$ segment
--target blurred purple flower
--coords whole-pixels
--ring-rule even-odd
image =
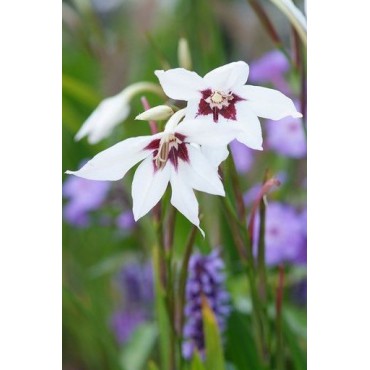
[[[299,282],[294,285],[291,290],[291,294],[293,301],[297,304],[301,306],[305,306],[307,302],[307,278],[304,278]]]
[[[147,314],[143,311],[137,309],[135,310],[130,310],[118,311],[113,314],[111,320],[111,326],[119,343],[122,344],[128,341],[134,332],[140,324],[144,323],[147,319]]]
[[[289,85],[286,80],[284,75],[288,71],[290,67],[289,62],[283,53],[277,50],[272,51],[268,52],[261,57],[250,64],[250,81],[253,83],[263,83],[265,84],[270,83],[281,91],[286,94],[290,93],[290,89]]]
[[[236,140],[235,140],[230,143],[230,148],[234,159],[235,165],[236,168],[239,173],[244,173],[248,172],[251,168],[253,164],[254,159],[253,150],[252,150],[243,144]]]
[[[201,302],[202,296],[206,297],[210,306],[214,312],[221,332],[225,330],[227,318],[230,312],[229,299],[229,294],[226,292],[224,284],[225,277],[223,272],[224,264],[219,254],[219,250],[214,250],[210,255],[193,254],[189,262],[188,274],[188,278],[186,286],[186,298],[187,302],[184,311],[186,322],[183,329],[184,342],[182,348],[182,354],[185,359],[190,359],[195,349],[199,352],[202,357],[204,356],[204,350],[205,346],[204,339],[202,313]]]
[[[307,208],[305,208],[301,213],[299,216],[300,220],[301,230],[303,237],[302,247],[300,248],[299,252],[295,261],[296,264],[305,265],[307,264]]]
[[[289,157],[298,158],[305,158],[307,149],[306,146],[306,138],[302,124],[302,120],[296,118],[288,117],[278,121],[266,121],[267,137],[266,142],[269,149],[272,149],[278,153]]]
[[[77,177],[69,176],[63,185],[63,196],[76,203],[83,209],[87,211],[98,209],[104,201],[110,188],[110,183],[105,181],[99,181],[89,180]]]
[[[87,227],[90,223],[90,218],[87,212],[83,209],[82,210],[80,206],[77,202],[69,201],[63,208],[63,216],[66,221],[70,224],[81,228]]]
[[[283,262],[302,263],[302,256],[306,247],[304,231],[302,224],[302,216],[291,206],[276,202],[270,202],[266,209],[265,241],[266,261],[266,265],[275,265]],[[259,214],[257,213],[255,221],[254,236],[254,250],[257,254],[259,222]]]
[[[117,277],[117,281],[122,295],[123,300],[121,308],[114,313],[111,318],[111,326],[119,343],[123,343],[130,339],[137,326],[151,319],[154,299],[154,294],[153,273],[151,263],[142,264],[135,261],[130,262],[123,266]]]
[[[117,217],[116,222],[117,227],[123,230],[131,230],[135,227],[136,223],[134,219],[132,211],[124,211]]]
[[[63,209],[64,218],[71,224],[80,227],[85,227],[89,225],[89,212],[98,209],[103,203],[107,196],[110,186],[109,182],[88,180],[76,177],[68,177],[63,186],[63,197],[68,199],[68,200]]]
[[[118,281],[126,306],[131,308],[132,307],[151,305],[154,299],[153,282],[153,273],[151,263],[141,264],[137,262],[132,262],[125,265],[120,272],[118,276]]]

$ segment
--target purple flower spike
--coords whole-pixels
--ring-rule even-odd
[[[214,312],[221,332],[225,330],[226,324],[226,320],[230,312],[229,300],[229,294],[226,292],[224,284],[225,277],[223,272],[224,264],[217,249],[210,254],[205,256],[198,253],[194,254],[189,261],[188,278],[186,286],[186,298],[187,302],[184,311],[186,317],[186,321],[183,330],[184,341],[182,347],[182,354],[185,359],[190,359],[196,349],[203,358],[205,348],[203,328],[202,311],[201,302],[203,296],[207,299],[210,306]]]
[[[250,81],[254,83],[270,83],[277,88],[286,94],[290,93],[290,88],[284,76],[286,72],[288,72],[290,67],[289,62],[283,53],[277,50],[273,50],[265,54],[259,59],[250,64]]]

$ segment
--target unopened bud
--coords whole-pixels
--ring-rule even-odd
[[[166,120],[170,118],[174,113],[174,112],[171,107],[170,107],[166,105],[161,105],[149,109],[138,115],[135,119],[138,120],[148,120],[146,121],[153,120]]]
[[[180,38],[178,46],[178,56],[179,66],[188,70],[192,70],[192,62],[191,55],[188,42],[186,38]]]

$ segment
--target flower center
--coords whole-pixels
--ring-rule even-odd
[[[169,134],[169,135],[162,137],[160,141],[158,151],[156,155],[155,155],[153,159],[157,168],[161,169],[166,165],[171,149],[173,148],[177,151],[179,146],[182,142],[180,139],[173,134]]]
[[[205,100],[209,105],[211,109],[212,109],[216,108],[220,110],[224,108],[229,106],[231,100],[233,100],[233,96],[230,92],[226,93],[219,91],[215,90],[217,91],[212,91],[211,95],[206,99]]]
[[[207,89],[202,91],[201,90],[202,97],[199,102],[198,109],[196,116],[206,116],[210,114],[213,116],[213,121],[217,123],[220,115],[227,120],[237,120],[237,112],[235,104],[241,101],[245,100],[234,93],[229,91],[227,92],[221,91],[219,90]]]

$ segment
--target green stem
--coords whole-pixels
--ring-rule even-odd
[[[180,272],[178,288],[179,294],[178,293],[177,311],[176,309],[178,320],[177,328],[178,336],[179,360],[179,367],[181,370],[183,363],[182,365],[181,345],[182,345],[181,341],[183,329],[184,321],[185,294],[186,283],[188,270],[188,266],[194,243],[198,228],[194,225],[191,230],[186,243],[184,257],[181,268]]]
[[[185,297],[186,279],[187,281],[188,266],[193,247],[195,240],[196,235],[198,230],[196,226],[193,226],[188,237],[185,248],[185,253],[180,272],[178,290],[179,288],[178,301],[178,331],[181,336],[184,322],[184,313]]]
[[[254,259],[251,250],[248,246],[249,242],[245,228],[241,228],[239,224],[238,219],[235,212],[231,211],[228,202],[223,202],[229,224],[232,230],[232,234],[240,256],[243,267],[245,270],[248,278],[251,294],[253,309],[253,320],[255,325],[257,338],[257,343],[262,361],[265,360],[267,348],[266,343],[263,326],[263,311],[260,303],[258,294],[255,274]],[[242,252],[247,250],[247,256]]]
[[[261,300],[265,305],[266,301],[266,283],[267,279],[266,277],[265,254],[265,227],[266,209],[265,204],[263,198],[260,203],[259,217],[260,219],[259,229],[258,248],[257,263],[257,267],[259,278],[259,293]]]
[[[283,299],[284,277],[284,268],[281,264],[279,267],[279,274],[277,291],[276,296],[276,332],[277,336],[276,357],[276,370],[285,370],[284,361],[284,348],[282,328],[282,303]]]

